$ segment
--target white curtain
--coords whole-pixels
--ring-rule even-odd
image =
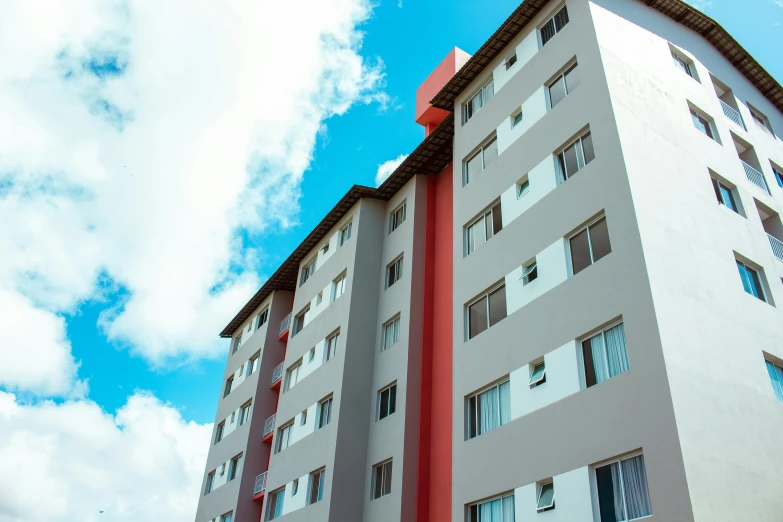
[[[619,522],[627,520],[624,506],[622,486],[622,480],[621,480],[619,463],[613,463],[611,466],[613,488],[614,504],[616,519]]]
[[[599,334],[590,339],[592,357],[596,378],[596,383],[599,383],[609,378],[610,376],[608,372],[608,364],[606,360],[606,353],[603,334]]]
[[[624,332],[624,326],[622,323],[605,331],[607,357],[609,378],[629,370],[629,364],[627,351]]]
[[[494,387],[479,395],[481,414],[481,423],[479,433],[484,433],[499,426],[498,387]]]
[[[631,520],[650,515],[652,514],[643,456],[640,455],[623,461],[620,464],[622,471],[623,487],[626,503],[628,519]]]
[[[513,494],[503,498],[503,517],[502,522],[514,522],[515,518],[514,515],[514,498]]]
[[[499,387],[499,398],[500,408],[499,425],[503,425],[507,423],[511,420],[510,388],[510,381],[502,383]]]

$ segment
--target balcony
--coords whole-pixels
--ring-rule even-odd
[[[727,118],[740,127],[744,130],[747,130],[743,119],[741,115],[738,111],[722,100],[719,100],[724,114]]]
[[[263,497],[266,488],[267,472],[262,472],[264,473],[259,474],[255,479],[253,495],[253,500],[258,500]]]
[[[741,161],[747,177],[751,182],[769,194],[769,189],[763,174],[750,165],[744,161],[740,160]]]
[[[778,260],[783,261],[783,241],[768,233],[768,237],[771,245],[772,250],[775,256]]]
[[[274,368],[271,381],[271,389],[279,389],[281,384],[283,372],[284,363],[282,362]]]
[[[289,334],[292,317],[292,313],[289,313],[281,322],[280,326],[279,335],[279,340],[287,340]]]
[[[275,427],[276,418],[276,414],[274,414],[265,420],[264,427],[262,438],[262,442],[267,442],[271,441]]]

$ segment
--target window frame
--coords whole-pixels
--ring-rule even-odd
[[[325,466],[319,469],[314,471],[309,474],[309,479],[307,495],[307,505],[311,505],[319,502],[323,499],[323,495],[325,483]],[[315,500],[313,500],[313,493],[316,492]],[[313,489],[317,483],[317,490]]]
[[[522,272],[519,280],[521,280],[523,286],[526,286],[534,281],[538,279],[537,266],[537,259],[534,257],[532,260],[522,266]]]
[[[239,453],[230,459],[228,469],[226,483],[230,482],[237,478],[238,469],[239,469],[242,463],[243,457],[243,453]]]
[[[290,447],[291,442],[291,435],[294,425],[294,420],[296,419],[292,419],[281,426],[277,430],[277,435],[275,438],[275,454],[279,453]],[[285,441],[285,447],[283,447],[283,441]],[[285,434],[285,438],[283,438],[284,432]]]
[[[317,264],[317,256],[315,256],[302,266],[300,273],[300,278],[299,287],[302,287],[314,274],[316,270]]]
[[[546,382],[546,367],[545,360],[541,359],[540,361],[536,362],[530,364],[530,375],[528,384],[531,389],[541,385]],[[543,370],[540,375],[536,379],[537,370],[538,372],[539,367],[543,367]]]
[[[284,509],[284,502],[286,487],[285,485],[269,493],[270,499],[267,515],[267,520],[272,520],[283,516],[282,510]],[[277,514],[278,508],[278,502],[280,514]]]
[[[466,505],[467,517],[468,522],[479,522],[479,517],[477,516],[474,518],[472,514],[472,508],[476,507],[476,512],[479,513],[479,506],[499,500],[501,500],[501,507],[504,500],[510,497],[514,506],[515,506],[516,501],[513,489],[512,491],[499,494],[483,500],[471,503]]]
[[[393,478],[393,458],[390,458],[373,465],[372,471],[371,496],[370,500],[376,500],[388,496],[391,492],[391,481]],[[379,468],[381,472],[381,491],[379,496],[375,495],[377,487],[378,472]],[[389,472],[387,472],[387,464]]]
[[[314,430],[316,431],[328,426],[331,420],[331,416],[333,405],[333,396],[330,395],[318,402],[316,413],[315,427]],[[326,418],[324,423],[324,411],[326,411],[325,417]]]
[[[338,352],[340,332],[340,329],[337,330],[325,338],[324,351],[324,363],[330,360],[336,356]]]
[[[569,273],[569,277],[573,277],[593,265],[601,259],[612,253],[611,242],[606,214],[603,212],[593,219],[589,220],[586,224],[581,226],[567,237],[568,256],[567,257]],[[573,253],[571,243],[573,239],[584,231],[587,231],[588,245],[588,249],[591,259],[590,264],[581,269],[579,272],[574,272],[573,261]],[[607,236],[609,247],[609,251],[600,258],[596,260],[593,250],[592,240],[589,228],[597,224],[602,220],[606,221]]]
[[[746,262],[735,257],[735,259],[739,272],[745,293],[754,297],[768,304],[771,304],[766,293],[763,276],[763,268],[758,269]],[[745,286],[746,280],[741,267],[743,267],[746,271],[751,273],[749,275],[754,276],[751,281],[760,295],[756,295],[748,291]]]
[[[243,331],[239,331],[241,332],[234,337],[233,341],[232,354],[236,353],[239,348],[241,345],[242,341]]]
[[[381,352],[384,352],[399,342],[400,337],[401,319],[401,314],[397,312],[393,317],[382,324],[381,333]],[[387,334],[386,336],[387,329],[394,327],[393,334],[393,339],[387,345]]]
[[[233,388],[234,375],[233,374],[227,378],[226,381],[224,389],[224,393],[223,398],[227,397],[231,392]]]
[[[464,257],[468,257],[480,246],[486,243],[496,235],[503,229],[502,206],[501,200],[498,199],[494,201],[476,217],[470,221],[463,228],[463,249]],[[480,243],[475,240],[475,230],[478,225],[483,233],[483,239]],[[491,222],[492,233],[488,236],[488,231],[487,226]],[[497,214],[497,220],[500,226],[496,230],[496,212]]]
[[[471,181],[469,176],[468,167],[469,163],[478,156],[481,155],[481,174],[485,171],[489,165],[495,162],[497,158],[488,163],[486,161],[486,149],[493,144],[495,145],[495,149],[497,149],[497,135],[493,132],[488,138],[483,141],[481,145],[470,154],[463,160],[463,186],[468,185]],[[497,155],[499,157],[499,151]]]
[[[630,359],[630,355],[628,351],[628,341],[625,332],[624,317],[619,317],[594,330],[590,333],[584,335],[577,339],[578,362],[580,366],[580,378],[584,386],[582,389],[586,390],[621,374],[631,370]],[[584,343],[600,335],[602,336],[603,345],[605,351],[607,346],[606,339],[606,332],[622,324],[623,326],[623,338],[626,355],[628,359],[628,369],[614,375],[611,375],[602,381],[598,381],[595,372],[594,362],[591,356],[589,362],[592,368],[593,376],[595,381],[592,385],[588,383],[587,368],[588,361],[584,353]],[[609,369],[605,368],[607,375],[609,374]],[[592,357],[592,344],[590,349]]]
[[[338,248],[343,246],[346,242],[350,240],[352,233],[352,219],[343,226],[338,230]]]
[[[694,107],[689,105],[689,110],[694,129],[695,127],[701,134],[705,135],[717,143],[720,143],[717,138],[718,135],[717,130],[714,125],[714,119],[710,116]],[[704,132],[697,124],[697,119],[699,124],[705,128]]]
[[[647,477],[647,465],[643,451],[637,451],[600,462],[591,466],[590,475],[594,514],[600,519],[600,505],[597,472],[598,469],[617,464],[620,472],[620,487],[622,492],[623,506],[626,516],[625,522],[632,522],[636,520],[642,520],[653,515],[652,509],[652,505],[650,506],[651,510],[651,514],[631,519],[627,517],[627,501],[625,492],[622,488],[623,482],[621,466],[618,465],[622,462],[641,456],[645,466],[645,481],[647,484],[647,495],[649,498],[649,480]]]
[[[538,487],[538,492],[536,504],[536,509],[537,513],[539,513],[555,509],[555,490],[553,480],[548,480],[540,483]],[[552,498],[549,504],[545,506],[541,506],[541,500],[543,496],[544,491],[547,486],[551,486],[552,492]]]
[[[560,148],[555,154],[558,179],[558,184],[563,184],[583,169],[596,158],[595,147],[590,126],[577,134],[576,138],[569,140],[568,144]],[[575,171],[569,175],[567,167],[566,152],[574,147],[576,157],[577,167]],[[590,148],[592,151],[592,158],[588,161],[585,152],[585,139],[590,137]]]
[[[505,60],[505,69],[508,70],[516,64],[518,60],[517,54],[515,51],[514,54],[509,57],[509,58]]]
[[[291,335],[293,336],[301,332],[306,325],[305,322],[306,316],[311,310],[311,306],[309,302],[299,313],[294,316]]]
[[[500,404],[501,400],[500,395],[501,391],[500,387],[508,382],[509,386],[509,395],[510,393],[510,375],[506,375],[498,380],[470,394],[465,397],[466,417],[465,415],[466,425],[466,440],[471,440],[505,425],[513,419],[509,419],[507,423],[500,423],[501,416],[500,413]],[[480,431],[479,417],[478,407],[479,409],[479,396],[493,389],[497,388],[498,392],[497,413],[499,423],[497,427],[484,431]],[[475,434],[471,437],[471,424],[475,419]],[[474,399],[475,409],[471,414],[471,400]]]
[[[224,437],[225,427],[225,420],[224,420],[219,423],[218,424],[215,431],[215,435],[213,445],[215,445],[222,441]]]
[[[345,292],[347,281],[347,271],[344,271],[339,275],[332,281],[330,297],[330,303],[334,302],[338,298],[342,296]]]
[[[756,124],[764,129],[768,133],[773,136],[776,136],[772,128],[771,123],[768,117],[762,112],[756,108],[748,102],[745,103],[750,113],[752,119]]]
[[[515,128],[518,124],[522,122],[524,118],[524,114],[522,108],[523,107],[518,107],[510,116],[511,129]]]
[[[688,76],[694,80],[699,81],[695,73],[693,60],[686,56],[678,50],[670,46],[670,52],[676,67],[683,72]]]
[[[396,207],[390,214],[389,229],[389,235],[393,232],[398,228],[404,223],[406,219],[407,209],[407,200],[404,200],[401,204]]]
[[[493,323],[491,323],[491,314],[490,301],[489,297],[501,289],[505,292],[505,279],[490,287],[491,288],[486,291],[467,303],[465,306],[465,330],[466,340],[471,340],[504,319],[508,316],[508,306],[506,301],[506,306],[505,315]],[[470,328],[470,308],[477,303],[486,298],[487,320],[487,327],[473,335],[471,335]],[[506,296],[504,300],[508,297]]]
[[[303,358],[299,358],[299,359],[287,368],[285,372],[283,387],[283,392],[286,392],[299,383],[299,373],[303,365]],[[291,384],[291,374],[292,376],[295,370],[296,374],[296,382],[293,384]]]
[[[538,29],[538,36],[539,48],[542,48],[566,27],[570,21],[570,18],[567,9],[567,5],[564,5],[560,8],[556,8],[556,12],[543,23]],[[565,13],[565,22],[558,29],[556,19],[561,13]],[[544,28],[548,26],[551,21],[552,35],[545,39],[544,38]]]
[[[214,489],[214,482],[216,475],[216,470],[214,470],[207,474],[204,492],[204,496],[210,494]]]
[[[245,403],[240,407],[240,411],[238,423],[238,426],[242,426],[246,422],[248,421],[250,416],[252,404],[252,399]]]
[[[734,195],[734,189],[722,181],[711,175],[711,180],[714,192],[718,201],[718,203],[738,214],[740,214],[739,207],[736,202],[736,199]],[[724,199],[722,189],[728,192],[729,199],[731,206],[728,205]]]
[[[773,176],[776,180],[779,187],[783,188],[783,168],[780,168],[774,163],[770,160],[770,165],[773,172]]]
[[[574,59],[564,67],[562,71],[558,74],[546,84],[546,94],[548,110],[552,110],[560,103],[566,99],[581,83],[581,77],[578,77],[578,82],[570,89],[567,80],[567,75],[577,69],[578,65],[578,60]],[[564,94],[562,98],[553,104],[551,90],[555,85],[562,81],[563,85]]]
[[[386,266],[385,285],[385,289],[389,288],[399,281],[403,274],[403,264],[404,254],[400,254],[397,258],[394,259],[391,263]],[[392,276],[395,278],[392,281]]]
[[[396,413],[397,380],[381,389],[377,393],[376,423]],[[388,392],[387,406],[385,415],[382,415],[382,398],[384,392]]]
[[[269,307],[267,305],[258,315],[257,313],[255,330],[257,330],[262,326],[268,322]]]
[[[494,77],[490,77],[490,79],[486,82],[471,95],[466,102],[462,103],[462,125],[464,125],[480,111],[494,96]],[[480,97],[480,106],[474,110],[470,107],[475,98]],[[491,94],[486,94],[490,91],[491,89]],[[491,84],[492,88],[488,89]]]

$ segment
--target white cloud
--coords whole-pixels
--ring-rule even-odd
[[[712,0],[685,0],[689,3],[694,7],[701,11],[705,11],[712,7]]]
[[[394,159],[386,161],[378,166],[378,170],[375,177],[375,181],[376,187],[380,186],[399,166],[407,157],[408,155],[403,154]]]
[[[57,404],[47,401],[34,406],[21,404],[13,394],[0,392],[0,458],[4,471],[0,476],[0,522],[37,522],[45,520],[52,522],[134,522],[152,520],[192,522],[195,513],[212,426],[183,421],[178,411],[149,395],[137,393],[113,416],[104,412],[92,401],[80,400]]]
[[[362,33],[356,27],[370,16],[371,0],[311,0],[307,2],[198,2],[175,0],[164,3],[111,0],[34,0],[0,3],[0,47],[5,48],[0,75],[0,223],[0,289],[23,296],[48,314],[61,314],[121,288],[124,300],[102,316],[101,325],[110,340],[128,346],[154,364],[223,353],[216,334],[259,285],[254,262],[260,255],[247,245],[247,237],[296,224],[302,176],[310,163],[316,139],[328,117],[342,114],[354,103],[384,102],[382,63],[370,63],[360,55]],[[58,328],[48,328],[45,346],[66,346]],[[34,350],[30,336],[14,349]],[[31,321],[19,325],[23,331],[37,326]]]

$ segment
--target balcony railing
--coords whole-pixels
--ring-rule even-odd
[[[292,313],[289,313],[281,322],[280,327],[279,334],[282,335],[290,326],[292,317]]]
[[[775,256],[778,260],[783,261],[783,241],[775,237],[768,233],[769,242],[770,240],[771,247]]]
[[[254,488],[254,495],[255,495],[265,490],[267,476],[267,472],[260,473],[255,479]]]
[[[769,189],[763,174],[745,162],[741,160],[747,177],[750,181],[769,194]]]
[[[274,368],[272,376],[271,383],[275,383],[278,380],[282,378],[283,373],[283,369],[284,363],[282,362]]]
[[[269,434],[273,432],[275,428],[276,414],[274,414],[267,419],[266,420],[264,426],[263,434],[262,437],[264,437]]]
[[[747,130],[742,117],[740,113],[735,109],[722,100],[719,100],[721,104],[724,115],[730,120],[745,130]]]

